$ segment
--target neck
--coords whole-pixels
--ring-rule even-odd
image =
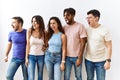
[[[35,32],[39,32],[39,29],[35,29]]]
[[[69,25],[73,25],[75,23],[74,19],[67,24]]]
[[[101,25],[98,23],[95,24],[91,27],[96,28],[97,28]]]
[[[75,22],[74,19],[71,23],[72,26]]]
[[[54,33],[56,34],[60,31],[58,30],[54,31]]]
[[[18,30],[15,32],[21,32],[23,30],[21,25]]]

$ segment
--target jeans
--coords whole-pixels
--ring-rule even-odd
[[[27,80],[27,69],[25,65],[25,59],[13,58],[12,58],[7,71],[6,80],[15,80],[13,79],[16,72],[20,65],[21,65],[22,69],[22,73],[23,73],[24,80]]]
[[[59,53],[55,54],[51,53],[48,51],[46,51],[45,60],[45,62],[48,74],[49,80],[61,80],[62,71],[60,70],[61,58],[61,53],[57,54]]]
[[[37,56],[33,55],[29,55],[28,60],[28,80],[34,80],[35,76],[35,65],[37,64],[38,78],[38,80],[43,80],[43,75],[44,61],[44,55]]]
[[[96,76],[97,80],[105,80],[105,76],[106,70],[104,68],[105,61],[99,62],[92,62],[88,60],[85,60],[85,63],[87,75],[87,80],[94,80],[94,72],[96,69]]]
[[[82,80],[82,76],[81,72],[82,68],[82,63],[81,65],[77,67],[76,64],[77,57],[66,57],[66,61],[65,66],[67,67],[65,67],[64,80],[70,80],[70,76],[72,67],[73,64],[74,66],[74,68],[76,80]]]

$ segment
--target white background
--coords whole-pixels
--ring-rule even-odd
[[[10,62],[4,63],[3,59],[5,54],[5,53],[7,42],[8,33],[11,29],[12,31],[11,22],[11,18],[14,16],[21,16],[24,20],[24,25],[23,27],[27,29],[30,27],[31,27],[31,20],[32,16],[37,15],[41,15],[44,19],[46,27],[48,22],[48,21],[51,16],[58,16],[64,26],[65,22],[63,16],[63,11],[65,8],[72,7],[75,9],[76,9],[76,15],[75,20],[84,24],[86,28],[88,25],[85,18],[86,18],[87,14],[86,16],[87,11],[91,10],[92,9],[98,9],[101,13],[100,23],[105,25],[105,26],[109,28],[112,36],[113,42],[113,52],[112,56],[111,69],[107,71],[106,80],[120,80],[120,76],[119,78],[120,72],[120,62],[119,64],[120,58],[120,29],[120,11],[119,7],[120,3],[119,0],[58,0],[60,1],[56,0],[0,0],[0,80],[5,80],[6,71],[9,63]],[[22,76],[21,69],[20,67],[15,76],[15,80],[22,80]],[[83,80],[86,80],[86,74],[84,64],[83,65]],[[47,76],[46,67],[44,70],[44,80],[47,80]],[[71,80],[75,80],[73,71],[72,69]],[[11,55],[9,55],[9,58],[11,58]]]

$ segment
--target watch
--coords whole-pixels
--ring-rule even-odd
[[[111,62],[111,59],[106,59],[106,61]]]

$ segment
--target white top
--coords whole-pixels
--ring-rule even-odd
[[[43,39],[39,38],[41,39],[37,38],[36,38],[32,36],[30,38],[30,53],[28,54],[35,55],[44,55],[44,51],[43,53],[42,48],[44,44],[44,43]]]
[[[111,39],[110,33],[109,33],[108,29],[104,27],[101,25],[97,28],[95,28],[89,27],[87,30],[88,38],[87,39],[88,43],[87,41],[87,47],[86,54],[85,58],[88,60],[95,62],[104,61],[106,58],[106,54],[107,52],[105,44],[105,41],[110,41]]]

